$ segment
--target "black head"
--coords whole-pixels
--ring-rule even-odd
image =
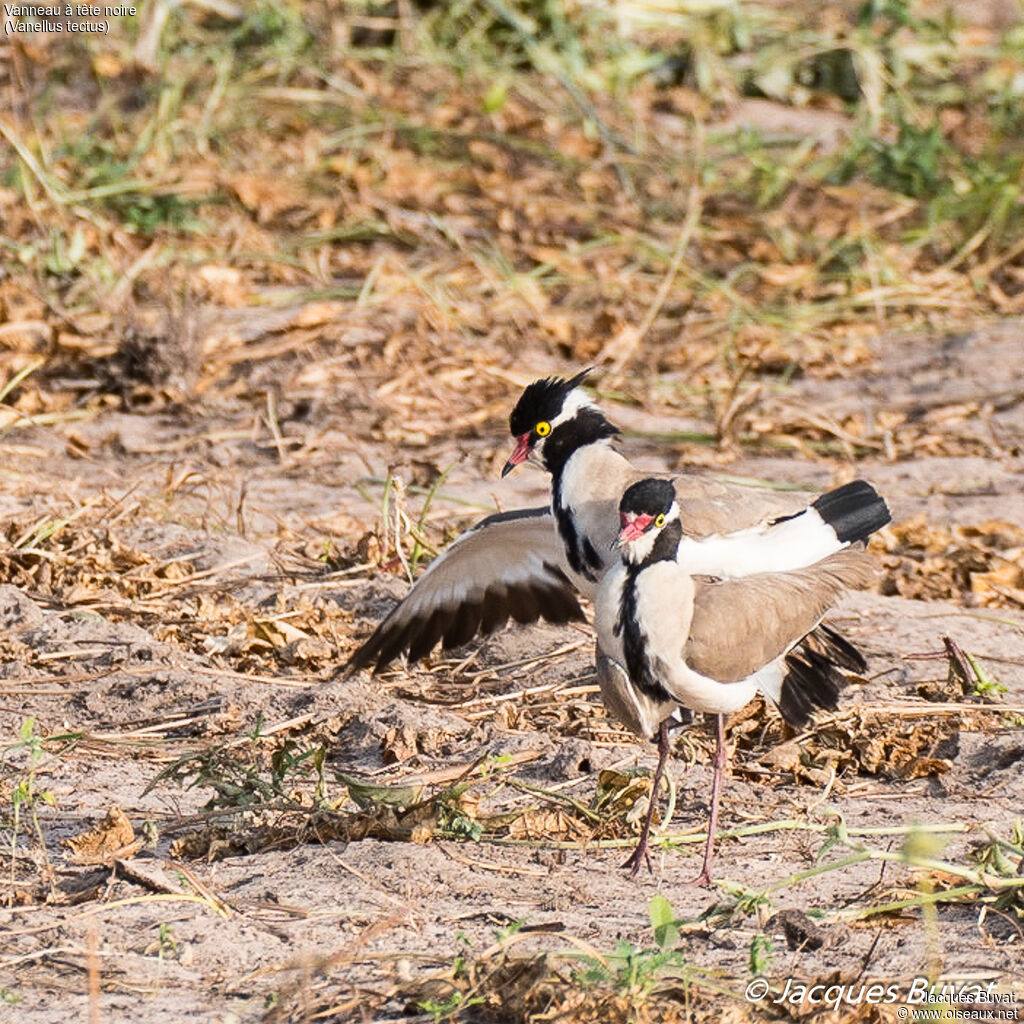
[[[660,515],[667,515],[676,497],[674,484],[670,479],[648,478],[631,485],[624,493],[621,499],[619,509],[621,514],[645,515],[653,517]]]
[[[671,559],[675,557],[681,534],[681,528],[674,484],[668,479],[648,478],[631,485],[622,496],[619,508],[620,528],[616,544],[622,550],[624,560],[628,563],[644,565],[664,559]]]
[[[510,416],[510,428],[517,445],[502,470],[503,476],[528,459],[532,459],[554,475],[558,475],[570,455],[581,447],[616,435],[618,431],[578,388],[591,370],[587,369],[569,379],[553,377],[534,382],[525,389]]]
[[[581,385],[592,368],[588,368],[570,379],[551,377],[535,381],[526,388],[511,412],[509,421],[510,431],[514,437],[519,438],[533,430],[538,423],[549,423],[558,417],[569,394],[577,387]]]

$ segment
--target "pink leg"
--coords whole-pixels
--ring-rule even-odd
[[[713,765],[713,775],[708,834],[701,873],[693,884],[709,888],[712,884],[711,875],[714,843],[717,827],[721,786],[726,762],[726,753],[724,717],[721,713],[716,716],[717,732],[717,740],[715,757]]]
[[[657,739],[659,758],[654,776],[648,810],[637,846],[622,867],[630,869],[630,877],[636,877],[642,862],[646,862],[649,871],[653,873],[648,848],[648,842],[655,806],[658,788],[664,773],[666,762],[671,749],[669,735],[669,721],[667,717],[660,725]]]

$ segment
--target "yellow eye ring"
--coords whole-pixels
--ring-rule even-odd
[[[655,517],[654,523],[654,527],[660,529],[665,525],[666,518],[664,514],[660,514]]]
[[[551,424],[546,421],[538,422],[535,427],[535,432],[537,436],[542,438],[545,437],[551,433]]]

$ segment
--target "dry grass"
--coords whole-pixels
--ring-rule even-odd
[[[280,386],[290,404],[371,389],[411,442],[470,434],[495,418],[532,367],[514,365],[525,337],[537,356],[606,363],[632,396],[688,412],[715,409],[719,434],[764,442],[753,385],[797,373],[842,374],[867,358],[862,339],[880,327],[948,326],[1013,308],[1020,292],[1019,201],[995,201],[1020,168],[1001,100],[1012,79],[1013,41],[980,26],[944,30],[923,11],[900,29],[895,6],[855,30],[820,10],[803,27],[802,71],[793,65],[790,14],[735,8],[694,36],[698,14],[610,42],[595,10],[558,24],[516,19],[501,4],[458,4],[363,31],[350,3],[281,8],[257,5],[238,22],[185,6],[162,26],[118,21],[111,36],[71,44],[41,37],[8,42],[5,208],[10,275],[0,286],[5,378],[33,369],[8,395],[10,421],[90,415],[112,402],[154,408],[173,400],[249,404],[271,427],[276,420],[265,394]],[[846,47],[860,71],[861,103],[833,91],[815,59],[830,47]],[[656,64],[697,41],[680,85],[658,88],[656,74],[622,79],[629,62]],[[915,100],[939,72],[957,86],[934,115],[937,137]],[[775,424],[772,431],[817,443],[835,432],[819,424]],[[729,57],[726,36],[760,68],[777,65],[771,92],[761,72]],[[910,37],[917,45],[913,64],[900,65],[893,52]],[[865,426],[842,425],[850,444],[871,443]],[[475,41],[444,49],[476,17]],[[554,73],[554,81],[522,66],[523,53]],[[629,89],[613,96],[594,88],[602,78]],[[655,387],[626,370],[669,375]],[[716,92],[701,75],[702,61],[716,68]],[[793,113],[782,131],[772,128],[772,113]],[[825,136],[812,114],[830,119],[835,135]],[[283,459],[292,444],[274,436]]]

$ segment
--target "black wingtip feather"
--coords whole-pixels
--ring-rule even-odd
[[[834,629],[822,623],[810,634],[807,640],[814,643],[821,651],[827,657],[841,668],[849,672],[860,674],[866,673],[868,667],[865,659],[859,650]]]
[[[434,611],[420,629],[410,633],[406,655],[409,662],[414,662],[427,655],[446,634],[451,629],[456,618],[457,610],[450,608],[439,608]]]
[[[787,672],[783,680],[778,707],[786,722],[797,729],[806,725],[816,710],[834,710],[838,705],[840,694],[846,684],[846,680],[830,657],[815,648],[807,637],[799,648],[787,655],[785,661]],[[837,646],[841,651],[844,645],[856,653],[855,648],[833,631],[828,630],[842,642]]]
[[[786,722],[794,728],[801,728],[810,720],[812,708],[800,688],[799,680],[795,677],[794,668],[787,659],[787,674],[783,682],[780,699],[778,704],[779,710]]]
[[[486,636],[491,634],[508,621],[509,615],[509,606],[507,592],[504,588],[488,593],[482,607],[480,630],[481,635]]]
[[[552,570],[551,586],[529,586],[492,587],[478,600],[468,601],[457,607],[436,609],[426,618],[410,620],[399,626],[394,625],[389,616],[349,658],[338,674],[345,676],[363,669],[379,672],[404,653],[410,663],[425,656],[440,642],[446,651],[463,645],[477,636],[488,636],[512,619],[520,624],[529,624],[541,618],[555,624],[585,620],[584,612],[575,594],[561,583],[566,579],[559,571]]]
[[[865,540],[873,533],[890,522],[891,516],[886,503],[872,486],[863,480],[856,480],[821,495],[812,505],[824,521],[831,526],[840,542],[847,543]]]
[[[517,585],[513,585],[508,588],[508,600],[511,619],[520,624],[526,624],[535,620],[536,616],[532,606],[531,595],[527,588]]]
[[[583,610],[574,594],[562,588],[553,588],[549,593],[549,602],[543,612],[545,618],[550,622],[557,624],[563,624],[574,621],[585,621],[585,616]]]
[[[374,673],[381,671],[392,661],[403,653],[413,640],[416,623],[411,622],[389,633],[385,631],[377,643],[376,661],[373,669]]]
[[[342,676],[347,676],[357,671],[373,668],[373,672],[377,670],[374,665],[380,655],[381,648],[387,633],[385,628],[389,622],[385,621],[378,626],[367,640],[349,656],[341,671]]]
[[[444,632],[443,647],[446,651],[463,645],[471,640],[477,633],[481,622],[482,612],[481,603],[476,602],[463,605],[455,613],[451,622]]]

